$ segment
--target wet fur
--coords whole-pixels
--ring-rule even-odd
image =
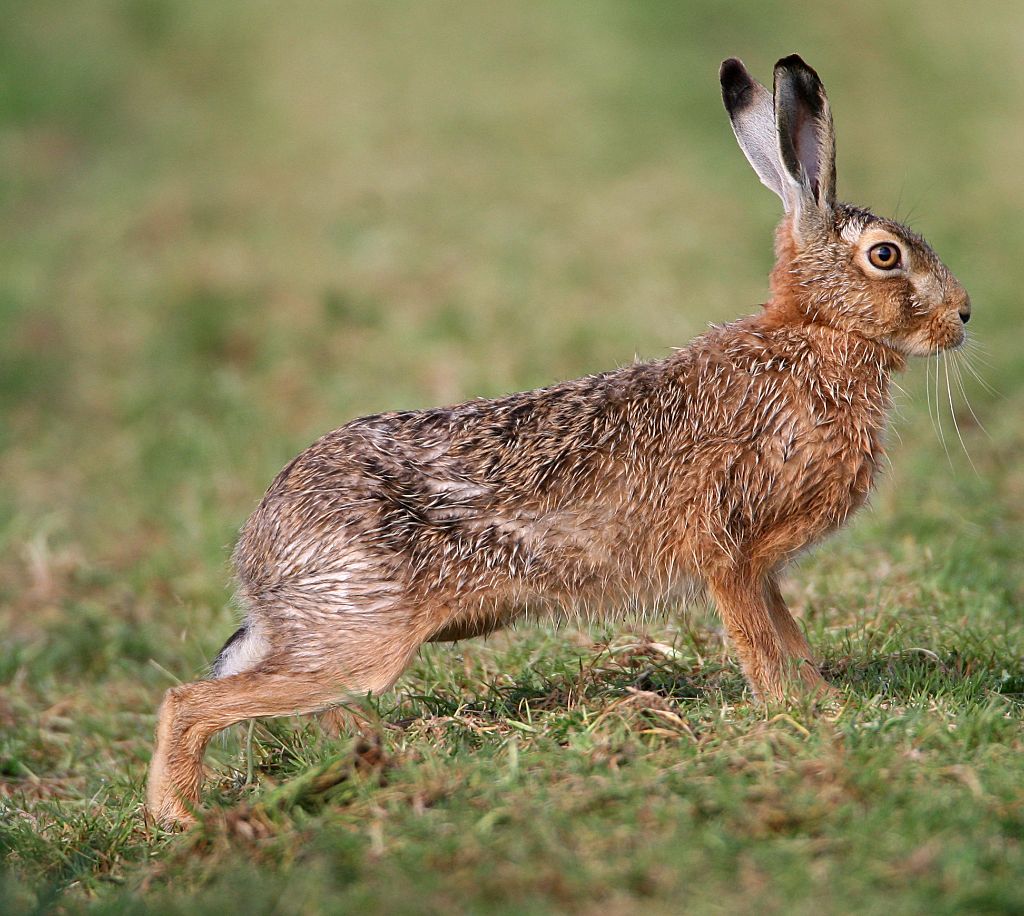
[[[203,750],[213,733],[244,718],[323,710],[348,694],[388,690],[425,641],[457,639],[490,632],[534,610],[588,614],[656,604],[674,591],[703,586],[714,599],[754,692],[767,700],[826,689],[778,587],[778,574],[797,554],[838,528],[866,501],[882,461],[892,373],[904,368],[905,356],[959,345],[968,297],[925,242],[904,227],[835,201],[831,117],[817,75],[796,57],[777,66],[774,95],[752,80],[737,60],[722,66],[723,92],[739,141],[766,184],[780,195],[788,212],[777,233],[771,299],[757,315],[713,328],[670,357],[502,398],[357,419],[321,438],[280,472],[242,532],[234,557],[246,622],[221,651],[212,679],[170,689],[162,705],[147,798],[151,814],[164,825],[188,821],[199,794]],[[898,238],[908,262],[904,274],[880,278],[858,262],[872,236]],[[787,131],[776,160],[769,158],[772,123]]]

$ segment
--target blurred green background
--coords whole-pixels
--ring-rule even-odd
[[[169,673],[186,680],[200,672],[232,628],[228,555],[238,529],[279,467],[322,432],[360,414],[508,392],[668,353],[707,325],[750,312],[765,298],[779,201],[759,184],[736,146],[718,95],[717,64],[736,54],[765,82],[776,58],[797,50],[824,78],[836,118],[840,197],[907,220],[929,240],[973,295],[974,366],[994,392],[969,375],[947,395],[944,365],[916,362],[904,379],[890,471],[869,514],[798,573],[794,606],[828,626],[853,626],[865,604],[919,599],[914,583],[934,573],[949,616],[921,604],[951,646],[963,621],[1001,635],[1011,660],[1019,654],[1024,494],[1021,252],[1024,247],[1024,5],[1006,2],[864,2],[853,4],[589,1],[328,3],[7,0],[0,7],[0,637],[0,725],[21,722],[0,769],[11,793],[33,774],[60,783],[68,797],[88,799],[104,769],[141,779],[153,709]],[[97,702],[130,717],[114,740],[50,750],[31,724],[60,702],[87,719]]]

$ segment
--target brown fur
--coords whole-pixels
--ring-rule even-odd
[[[826,689],[807,642],[778,589],[778,573],[796,555],[842,525],[867,498],[882,460],[891,374],[905,366],[905,354],[932,352],[961,343],[969,304],[965,292],[922,240],[902,226],[834,201],[831,119],[817,76],[796,57],[778,67],[775,98],[795,107],[778,123],[816,126],[818,142],[808,151],[806,129],[767,177],[788,208],[777,235],[771,299],[759,314],[714,328],[670,357],[494,400],[477,400],[444,409],[384,414],[355,420],[317,441],[279,474],[243,531],[234,556],[247,622],[219,656],[212,679],[172,688],[161,707],[148,790],[148,809],[160,824],[186,822],[199,796],[203,751],[213,733],[244,718],[316,711],[355,693],[389,690],[423,642],[464,638],[497,629],[535,609],[587,613],[652,604],[693,583],[706,586],[722,616],[754,693],[769,700]],[[721,78],[740,87],[725,99],[745,151],[772,116],[770,109],[745,122],[751,104],[771,105],[772,94],[752,81],[738,62],[729,62]],[[864,261],[867,246],[885,238],[901,246],[906,269],[883,277]],[[811,162],[812,183],[799,163]]]

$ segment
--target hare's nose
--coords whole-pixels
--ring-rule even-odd
[[[963,301],[958,308],[958,314],[963,324],[967,324],[970,319],[971,315],[971,304],[969,296],[965,295]]]

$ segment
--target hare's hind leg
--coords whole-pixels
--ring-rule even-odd
[[[221,670],[225,675],[168,689],[159,711],[155,746],[147,784],[147,807],[151,816],[162,825],[187,824],[193,820],[192,811],[198,804],[202,778],[202,761],[208,741],[220,730],[247,719],[312,713],[332,707],[347,694],[384,692],[394,684],[423,640],[407,628],[388,631],[346,629],[340,621],[332,634],[345,634],[341,645],[323,646],[317,642],[325,634],[306,634],[306,656],[287,655],[267,658],[250,669],[233,674],[228,666]],[[315,665],[310,662],[315,655],[323,658]]]
[[[313,674],[270,673],[252,671],[217,679],[194,682],[168,689],[159,710],[155,747],[147,782],[147,806],[150,816],[165,828],[193,821],[192,811],[198,803],[202,777],[202,761],[208,741],[222,729],[249,718],[309,713],[328,705],[339,696],[338,682]]]

